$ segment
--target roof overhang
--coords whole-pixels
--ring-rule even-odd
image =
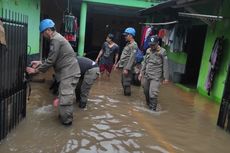
[[[169,0],[169,1],[161,3],[155,6],[147,8],[148,9],[143,9],[138,12],[140,14],[138,15],[145,16],[150,15],[156,12],[166,9],[177,9],[185,7],[189,7],[194,5],[203,4],[209,1],[207,0]]]

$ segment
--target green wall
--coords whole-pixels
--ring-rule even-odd
[[[198,88],[198,92],[205,96],[207,96],[211,98],[218,102],[220,102],[222,98],[224,86],[224,82],[226,78],[227,71],[227,67],[230,62],[230,51],[229,53],[230,47],[229,45],[230,41],[230,29],[229,31],[230,25],[230,19],[228,18],[227,18],[220,22],[216,22],[218,23],[212,27],[209,27],[208,30],[205,42],[204,50],[202,60],[201,66],[198,83],[197,88]],[[221,35],[225,36],[226,39],[224,48],[224,52],[221,59],[220,68],[216,75],[214,82],[214,85],[211,91],[211,95],[209,96],[207,95],[207,91],[205,89],[205,84],[208,73],[209,65],[209,59],[215,39],[219,36],[223,36]],[[221,14],[224,16],[229,16],[230,10],[230,2],[229,0],[225,0],[223,6]]]
[[[86,29],[87,11],[87,3],[83,2],[81,5],[81,11],[80,16],[81,14],[80,21],[80,25],[81,29],[80,27],[79,39],[78,54],[81,56],[83,56],[84,52],[85,37]]]
[[[140,8],[144,8],[151,7],[151,5],[155,5],[156,3],[151,2],[142,0],[83,0],[83,2],[99,3],[106,4],[117,5],[122,6],[133,7]]]
[[[40,38],[39,40],[40,35],[39,31],[40,13],[40,0],[0,0],[0,8],[7,9],[11,10],[12,11],[21,13],[28,16],[28,45],[31,46],[31,54],[39,53],[39,44]],[[29,53],[29,48],[28,51]]]
[[[168,58],[169,59],[174,62],[178,64],[184,64],[185,65],[187,61],[187,53],[183,52],[171,52],[169,46],[165,46],[163,47],[167,50],[167,54]]]
[[[178,64],[186,64],[187,60],[187,54],[184,52],[172,52],[168,51],[167,54],[168,58]]]

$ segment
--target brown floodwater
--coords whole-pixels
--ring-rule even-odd
[[[162,85],[160,90],[158,112],[153,112],[147,109],[143,92],[141,87],[132,86],[132,93],[131,97],[127,97],[123,96],[120,81],[120,76],[117,72],[112,74],[110,80],[98,79],[91,90],[86,109],[79,109],[76,103],[74,105],[74,121],[72,126],[66,127],[59,123],[57,109],[52,106],[52,102],[54,97],[48,89],[51,82],[47,74],[45,83],[32,83],[32,93],[27,105],[27,116],[4,140],[0,142],[0,153],[95,153],[230,153],[230,134],[216,126],[217,117],[220,106],[195,93],[186,92],[172,84]]]

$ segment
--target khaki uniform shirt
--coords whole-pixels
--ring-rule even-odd
[[[131,43],[127,43],[122,52],[122,54],[120,58],[120,60],[118,64],[119,64],[119,68],[127,69],[128,70],[132,70],[135,62],[135,54],[137,50],[138,46],[137,48],[137,43],[135,42]]]
[[[160,47],[159,49],[158,47],[158,51],[151,51],[151,48],[150,48],[146,51],[146,55],[144,60],[142,68],[142,72],[146,78],[158,80],[164,79],[168,80],[169,78],[168,62],[167,55],[165,49]]]
[[[53,66],[55,71],[55,76],[58,82],[59,81],[60,81],[67,78],[75,76],[76,77],[80,77],[80,68],[78,62],[76,58],[76,55],[73,49],[69,43],[63,36],[56,32],[54,32],[52,39],[51,37],[50,45],[50,49],[49,54],[47,59],[43,64],[38,67],[38,70],[42,72],[46,72],[48,69],[49,68]]]

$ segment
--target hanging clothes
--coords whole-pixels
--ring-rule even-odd
[[[170,47],[170,51],[173,52],[179,52],[184,51],[184,48],[187,41],[187,28],[185,26],[181,25],[176,25],[171,31],[169,35],[169,44],[168,44]]]
[[[220,61],[221,53],[222,55],[223,49],[224,38],[223,36],[221,37],[216,38],[212,51],[209,61],[210,65],[209,64],[209,69],[208,74],[205,85],[205,89],[207,90],[209,96],[213,85],[215,75],[218,69]]]
[[[153,34],[153,27],[148,27],[147,29],[144,37],[145,39],[144,38],[144,43],[142,47],[141,47],[145,55],[146,50],[149,48],[149,45],[148,45],[150,41],[150,38]]]
[[[76,40],[78,28],[77,19],[75,16],[71,15],[65,15],[64,18],[64,37],[69,41],[75,42]]]
[[[167,30],[165,29],[160,29],[158,33],[159,40],[159,44],[161,47],[164,43],[165,46],[165,40],[163,39],[166,39]]]
[[[162,41],[164,45],[168,45],[169,43],[169,37],[170,31],[166,29],[164,31],[165,33],[163,37],[162,36]]]
[[[65,15],[64,18],[64,28],[65,26],[64,31],[66,33],[75,33],[77,29],[77,25],[78,27],[77,22],[77,18],[75,16],[71,15]]]
[[[149,27],[150,26],[146,26],[142,28],[141,42],[141,49],[143,47],[145,39],[146,32]]]
[[[158,33],[158,37],[163,39],[165,36],[167,32],[167,30],[165,29],[160,29]]]
[[[149,45],[148,47],[148,43],[150,40],[150,36],[154,35],[153,34],[153,27],[147,26],[145,26],[142,31],[141,42],[141,46],[140,44],[141,51],[142,49],[145,54],[145,51],[148,49]]]

